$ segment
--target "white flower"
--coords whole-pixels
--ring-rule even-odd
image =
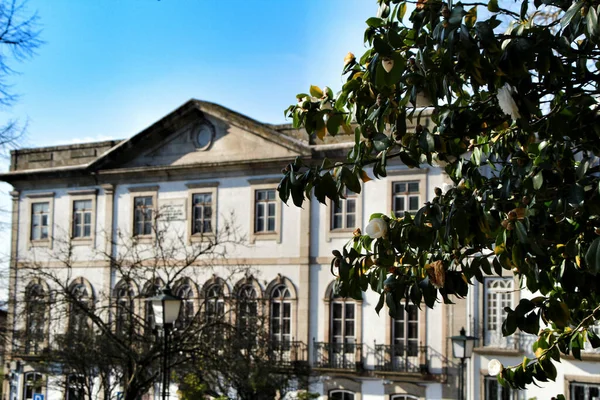
[[[511,86],[507,83],[502,87],[498,90],[497,95],[498,102],[500,107],[504,113],[511,116],[515,120],[521,117],[517,106],[512,96],[512,94],[517,91]]]
[[[383,58],[382,61],[382,65],[385,71],[388,73],[391,71],[394,65],[394,60],[389,58]]]
[[[386,235],[388,228],[387,223],[383,219],[379,218],[373,218],[365,228],[365,233],[370,237],[374,239],[380,238]]]
[[[497,359],[493,359],[489,361],[488,366],[488,374],[491,376],[495,376],[499,375],[502,371],[503,370],[503,366],[501,362]]]
[[[442,187],[442,191],[444,194],[446,193],[454,187],[454,185],[452,184],[444,183]]]

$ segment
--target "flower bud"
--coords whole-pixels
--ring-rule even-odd
[[[391,59],[386,57],[382,59],[382,65],[385,71],[388,73],[392,70],[394,65],[394,61]]]

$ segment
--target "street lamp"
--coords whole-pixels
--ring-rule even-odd
[[[478,338],[470,336],[466,336],[466,332],[463,326],[460,331],[460,335],[451,337],[452,345],[453,356],[460,359],[461,363],[460,367],[459,382],[459,400],[464,400],[464,370],[465,360],[471,358],[474,346]]]
[[[167,400],[169,396],[168,388],[169,384],[168,357],[169,341],[169,331],[173,324],[178,318],[181,305],[182,299],[173,295],[169,286],[167,285],[157,295],[147,299],[151,304],[153,311],[156,326],[162,326],[164,336],[162,382],[162,399]]]

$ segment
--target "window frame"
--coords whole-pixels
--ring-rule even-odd
[[[566,398],[572,400],[573,398],[571,395],[572,385],[586,386],[600,386],[600,376],[594,375],[589,375],[585,376],[579,375],[564,375],[564,393],[566,394]]]
[[[92,243],[95,241],[96,231],[97,203],[97,189],[93,189],[91,190],[80,190],[67,192],[70,196],[69,232],[69,237],[74,245],[87,245]],[[79,237],[74,236],[75,203],[79,201],[91,201],[91,207],[90,236],[88,237],[83,236]]]
[[[325,228],[325,240],[330,243],[332,239],[344,238],[343,239],[348,240],[351,236],[351,234],[355,229],[363,227],[364,218],[363,213],[364,190],[361,190],[361,193],[354,193],[348,189],[349,194],[355,201],[355,226],[350,228],[346,227],[342,228],[333,228],[333,217],[335,209],[335,205],[330,199],[328,202],[328,207],[321,207],[322,211],[320,215],[320,221],[327,221],[323,224]],[[340,207],[342,202],[346,203],[346,199],[340,198]],[[342,218],[345,220],[346,213],[344,213]]]
[[[140,243],[151,243],[155,240],[156,234],[156,229],[158,206],[158,186],[143,186],[141,187],[130,187],[129,189],[131,206],[130,213],[130,217],[131,237],[138,241]],[[152,210],[153,212],[151,224],[151,234],[143,234],[139,235],[135,234],[135,227],[136,223],[135,219],[136,203],[135,205],[136,199],[142,197],[152,197]]]
[[[403,332],[404,337],[400,338],[396,337],[396,325],[400,320],[390,317],[390,345],[395,346],[403,346],[406,356],[415,357],[420,357],[421,338],[423,337],[422,326],[424,323],[424,319],[422,313],[423,310],[411,303],[409,306],[413,309],[416,314],[416,321],[408,319],[409,314],[405,309],[403,321],[404,325]],[[417,324],[417,334],[416,338],[409,337],[409,323],[413,322]],[[416,354],[409,356],[410,342],[416,342]],[[403,339],[401,343],[397,343],[397,339]]]
[[[334,202],[330,201],[329,226],[329,230],[337,232],[351,232],[360,226],[359,220],[358,205],[360,193],[351,192],[353,191],[346,189],[344,194],[345,198],[340,197],[339,202],[339,208],[341,211],[340,213],[336,213],[338,207],[336,207]],[[348,201],[352,199],[355,203],[353,215],[354,214],[355,223],[353,227],[347,227],[347,219],[349,214],[348,209]],[[334,220],[336,214],[341,214],[342,227],[334,227]]]
[[[34,387],[32,395],[39,394],[46,395],[45,378],[43,374],[34,370],[28,371],[23,374],[23,381],[21,393],[23,400],[32,400],[33,396],[27,398],[26,391],[28,387]],[[35,376],[39,376],[40,386],[35,386],[34,384],[28,385],[28,376],[33,375],[34,379],[30,381],[34,383],[37,381]],[[37,388],[40,391],[36,391]]]
[[[324,335],[324,342],[333,343],[332,339],[333,311],[333,306],[334,302],[339,303],[341,302],[346,303],[354,303],[355,308],[354,325],[355,335],[355,347],[362,346],[363,340],[362,324],[363,318],[363,303],[361,300],[357,300],[350,298],[340,298],[342,297],[335,298],[335,280],[328,285],[328,286],[325,292],[325,296],[324,300],[325,306],[325,317],[324,326],[325,330]]]
[[[201,183],[190,183],[186,184],[188,191],[187,204],[186,208],[189,213],[189,217],[187,223],[188,239],[188,243],[201,242],[207,238],[214,238],[217,230],[218,190],[219,182],[203,182]],[[212,210],[211,217],[211,232],[205,233],[194,233],[194,201],[193,203],[194,196],[200,194],[211,194],[211,206]]]
[[[91,319],[88,315],[82,314],[77,315],[82,311],[77,309],[73,303],[69,305],[67,325],[66,329],[69,334],[80,335],[84,335],[92,331],[92,323]],[[69,286],[68,291],[75,295],[74,291],[81,287],[85,288],[85,296],[79,297],[78,301],[87,303],[88,309],[93,312],[95,304],[95,293],[91,284],[84,277],[80,277],[73,280]]]
[[[279,178],[271,178],[267,179],[252,179],[248,181],[251,186],[250,194],[252,207],[250,212],[249,241],[252,244],[258,241],[269,240],[273,240],[277,243],[281,243],[282,219],[281,215],[282,211],[281,201],[277,192],[277,185],[279,182]],[[257,207],[256,198],[256,193],[263,190],[273,190],[275,193],[275,231],[266,231],[256,232],[255,228]]]
[[[29,355],[36,355],[48,346],[49,334],[49,323],[50,319],[49,312],[49,291],[45,282],[38,279],[34,279],[27,284],[25,291],[24,301],[25,305],[24,312],[25,322],[24,326],[23,347],[23,353]],[[37,303],[39,303],[37,311],[41,311],[41,316],[39,315],[35,318],[40,320],[37,326],[41,326],[41,332],[38,338],[33,335],[34,330],[31,325],[31,321],[35,319],[31,317],[32,313],[31,308],[31,301],[33,297],[31,293],[35,287],[39,287],[39,292],[35,297]],[[31,347],[35,348],[32,351]]]
[[[180,297],[182,301],[179,314],[175,322],[175,326],[179,329],[185,329],[193,322],[196,317],[197,311],[197,302],[198,294],[194,283],[190,279],[185,279],[176,285],[174,292],[175,296]]]
[[[31,193],[26,195],[27,199],[27,235],[29,247],[45,247],[52,248],[53,241],[54,221],[54,206],[55,192],[45,192],[43,193]],[[41,239],[32,239],[33,231],[33,208],[34,204],[39,204],[41,203],[48,203],[48,237]]]
[[[482,400],[488,400],[489,398],[488,383],[494,383],[498,386],[496,387],[498,399],[502,400],[501,394],[504,390],[508,390],[508,399],[513,400],[517,398],[517,393],[510,388],[502,386],[497,380],[496,376],[490,376],[486,374],[482,376]]]
[[[395,196],[394,187],[396,183],[413,183],[415,182],[419,184],[419,190],[418,194],[419,198],[419,208],[423,207],[424,204],[429,198],[428,175],[429,169],[427,168],[420,169],[416,171],[412,169],[392,169],[387,171],[388,178],[387,197],[387,208],[390,212],[394,210],[394,200]],[[404,215],[396,215],[396,217],[401,217]]]
[[[284,283],[280,283],[271,289],[269,295],[269,338],[272,343],[289,344],[294,340],[294,302],[292,290]],[[285,317],[285,306],[289,307],[289,317]],[[286,321],[289,324],[288,333],[284,333]],[[280,295],[275,297],[275,291],[279,291]],[[275,311],[275,308],[278,308],[278,315],[274,315]],[[279,332],[274,332],[277,325]],[[285,295],[286,292],[288,296]]]
[[[356,393],[350,390],[342,389],[333,389],[328,391],[328,399],[332,399],[333,394],[341,393],[343,395],[349,395],[352,397],[348,400],[357,400]],[[342,396],[342,400],[346,400],[345,397],[347,396]]]
[[[516,288],[513,276],[501,277],[493,276],[495,277],[484,277],[482,303],[483,323],[483,347],[498,347],[502,348],[513,349],[515,345],[514,338],[505,337],[501,334],[503,321],[502,318],[504,306],[514,307],[520,301],[515,294]],[[490,313],[489,307],[490,283],[496,281],[502,281],[508,285],[507,290],[492,290],[496,297],[500,296],[505,293],[510,294],[510,304],[503,304],[501,298],[496,298],[496,320],[495,322],[497,329],[493,330],[489,329]],[[499,333],[503,343],[496,343],[492,338],[487,336],[492,332]]]

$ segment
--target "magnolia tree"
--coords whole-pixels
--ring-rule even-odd
[[[521,300],[515,309],[507,309],[502,332],[508,337],[518,330],[539,336],[533,347],[535,357],[514,366],[493,365],[501,383],[520,389],[531,383],[556,379],[556,364],[564,353],[579,359],[586,340],[596,348],[600,341],[592,329],[600,314],[600,158],[599,72],[600,62],[600,1],[557,0],[457,3],[434,0],[405,1],[380,0],[377,16],[368,19],[365,33],[366,51],[359,59],[348,53],[343,72],[348,77],[339,94],[314,86],[286,111],[296,127],[305,127],[308,133],[321,139],[342,131],[354,135],[355,143],[344,161],[324,159],[319,165],[309,165],[299,158],[287,167],[278,189],[282,200],[300,206],[312,194],[320,202],[340,200],[347,189],[358,193],[369,178],[365,168],[376,178],[385,177],[388,163],[396,158],[412,169],[428,164],[442,167],[455,184],[446,190],[435,188],[435,198],[413,215],[373,214],[365,235],[357,231],[347,246],[333,253],[340,294],[357,298],[369,288],[379,294],[378,312],[386,304],[392,317],[402,312],[405,300],[432,308],[439,298],[446,302],[468,295],[470,285],[489,275],[511,271],[535,297]],[[407,130],[407,118],[416,124],[416,130]],[[418,109],[424,98],[430,107]],[[432,123],[423,124],[424,111]]]

